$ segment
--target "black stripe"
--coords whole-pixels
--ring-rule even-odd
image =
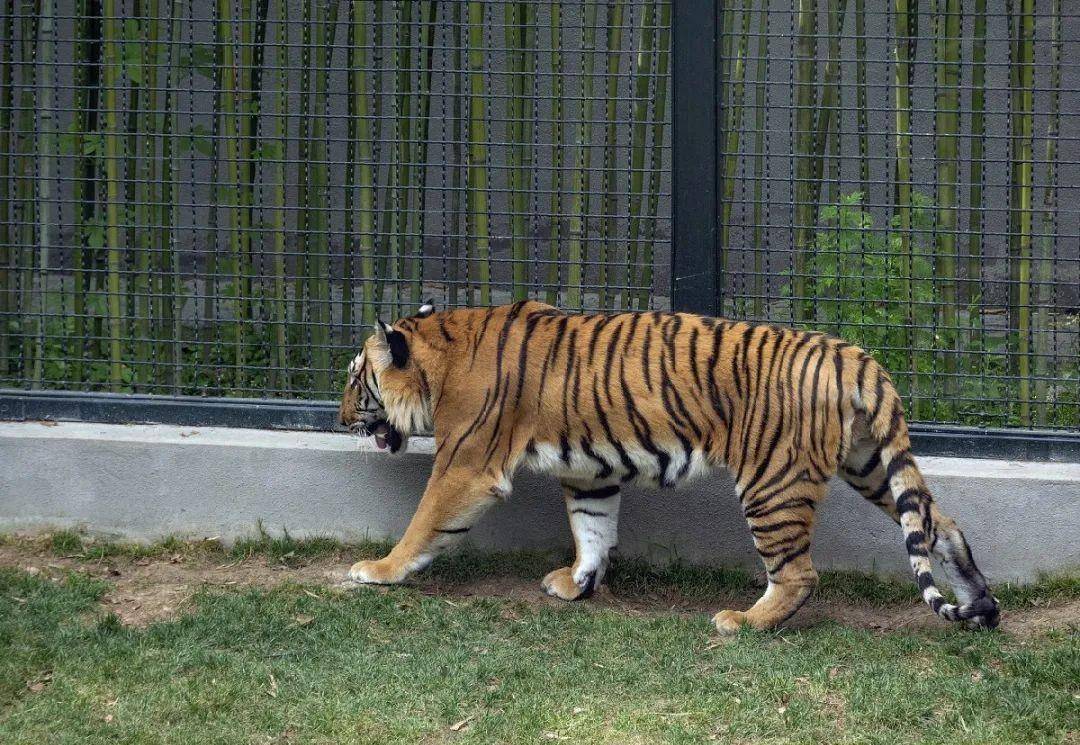
[[[702,384],[698,367],[698,357],[699,327],[695,326],[691,332],[689,346],[689,362],[693,377],[698,390],[702,390]]]
[[[446,327],[446,319],[445,314],[439,314],[437,317],[438,326],[443,337],[448,343],[452,343],[454,341],[454,337],[449,333]]]
[[[883,503],[885,497],[891,491],[891,487],[887,481],[883,481],[874,492],[868,495],[864,495],[865,498],[874,503],[879,504]]]
[[[931,587],[936,587],[931,572],[927,571],[917,573],[916,578],[920,593]]]
[[[887,466],[885,476],[886,480],[891,482],[892,478],[900,471],[904,469],[915,465],[913,459],[908,451],[904,451],[895,455]]]
[[[629,480],[638,474],[638,470],[629,457],[624,447],[616,439],[610,427],[610,424],[606,414],[601,405],[598,393],[596,389],[594,380],[593,392],[594,402],[596,406],[596,412],[600,420],[601,425],[608,440],[615,449],[626,472],[623,477],[623,480]]]
[[[810,547],[809,541],[794,551],[783,556],[779,563],[772,568],[768,570],[769,575],[776,574],[786,565],[795,559],[807,553]]]
[[[682,319],[680,315],[676,314],[671,316],[669,325],[673,327],[670,331],[667,338],[667,342],[672,372],[677,372],[677,358],[675,346],[675,341],[682,325]]]
[[[625,377],[625,365],[621,365],[620,370],[620,382],[628,412],[630,422],[637,438],[645,449],[655,457],[657,461],[661,484],[670,485],[667,476],[667,468],[670,463],[671,457],[666,451],[658,447],[651,436],[652,430],[648,420],[637,410]]]
[[[480,347],[480,343],[483,339],[490,321],[496,310],[494,307],[489,309],[485,315],[480,331],[474,343],[470,367],[475,363],[476,357]]]
[[[860,363],[859,370],[857,374],[857,388],[860,398],[863,402],[863,408],[866,409],[868,405],[864,395],[865,387],[865,377],[869,364],[871,358],[863,353],[860,359]]]
[[[791,519],[793,520],[782,520],[778,522],[770,524],[758,526],[751,526],[751,531],[755,534],[767,534],[788,527],[793,526],[806,527],[805,521]]]
[[[560,457],[563,462],[569,465],[571,456],[571,449],[567,435],[565,432],[560,434]]]
[[[651,392],[653,389],[651,378],[650,350],[653,327],[650,324],[645,331],[645,338],[643,346],[642,361],[643,376],[647,389]]]
[[[640,321],[641,315],[640,313],[633,313],[629,331],[624,342],[623,351],[623,355],[625,356],[629,354],[631,345],[636,333],[637,327]]]
[[[896,499],[896,507],[898,514],[902,514],[914,511],[919,511],[922,500],[922,496],[919,490],[914,488],[909,488],[901,493]]]
[[[607,517],[609,513],[605,512],[589,510],[584,508],[575,508],[571,510],[572,514],[584,514],[593,517]]]
[[[834,365],[836,373],[836,385],[838,426],[840,433],[840,442],[839,446],[842,447],[844,440],[844,413],[845,391],[843,381],[844,360],[839,346],[834,349]]]
[[[594,329],[592,329],[592,335],[589,342],[587,358],[591,365],[594,358],[596,346],[599,340],[600,333],[604,327],[609,322],[610,316],[595,316],[599,319]]]
[[[613,484],[594,489],[584,490],[579,490],[574,487],[569,487],[574,496],[573,499],[580,500],[606,499],[619,493],[620,489],[618,484]]]
[[[719,360],[719,355],[723,337],[723,325],[718,323],[714,327],[714,337],[712,350],[708,364],[707,376],[709,397],[714,410],[718,416],[721,423],[726,424],[729,419],[729,414],[724,408],[720,399],[720,391],[716,381],[716,370]]]
[[[762,518],[783,510],[809,506],[812,508],[816,507],[814,500],[808,497],[793,497],[765,509],[761,509],[753,511],[746,511],[744,514],[747,519],[756,518]]]
[[[909,555],[927,557],[928,553],[925,547],[925,534],[921,531],[913,531],[905,537],[905,546]]]
[[[881,463],[880,456],[880,449],[873,451],[871,456],[861,469],[854,471],[844,466],[842,468],[846,474],[861,479],[867,478]]]
[[[620,323],[615,329],[607,343],[608,344],[604,372],[606,377],[605,382],[605,392],[610,403],[612,401],[611,388],[612,368],[615,352],[622,333],[622,324]]]
[[[591,437],[591,432],[586,424],[585,426],[588,437],[583,436],[579,442],[585,455],[600,465],[601,469],[597,474],[597,479],[603,479],[607,478],[613,473],[613,469],[611,465],[594,451],[589,440]]]
[[[518,369],[518,383],[515,396],[515,405],[517,405],[520,401],[528,369],[527,365],[528,353],[534,331],[537,324],[543,316],[540,315],[530,314],[526,322],[526,327],[519,352]]]
[[[436,529],[436,532],[444,534],[461,534],[467,532],[471,529],[471,525],[470,527],[457,528],[453,529]]]

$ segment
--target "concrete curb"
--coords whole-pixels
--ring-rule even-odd
[[[409,452],[395,458],[376,450],[370,441],[330,433],[145,425],[0,423],[0,530],[77,526],[123,539],[152,540],[167,535],[238,537],[250,534],[257,520],[274,530],[285,528],[293,535],[328,535],[347,540],[394,538],[404,529],[428,477],[433,449],[431,438],[412,438]],[[964,528],[980,565],[993,581],[1026,581],[1040,574],[1080,566],[1080,464],[927,457],[918,460],[941,506]],[[693,562],[760,567],[728,478],[720,473],[673,491],[627,490],[620,530],[620,553],[662,562],[677,558]],[[846,568],[893,573],[907,573],[900,532],[884,515],[838,482],[821,512],[813,550],[819,568]],[[558,487],[549,478],[521,473],[509,503],[492,511],[471,534],[473,544],[486,549],[545,548],[571,545]]]

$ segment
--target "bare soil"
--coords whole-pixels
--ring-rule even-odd
[[[224,559],[221,554],[179,554],[157,558],[110,557],[92,562],[77,556],[59,556],[28,541],[0,545],[0,567],[13,567],[59,580],[69,571],[78,571],[105,581],[111,586],[101,599],[102,610],[114,613],[124,625],[140,627],[176,617],[192,607],[191,598],[202,589],[254,588],[269,589],[285,583],[301,584],[316,593],[387,592],[390,588],[354,585],[345,576],[351,560],[344,554],[314,559],[297,566],[270,563],[263,555],[238,560]],[[796,630],[831,621],[853,628],[882,631],[942,628],[948,626],[920,603],[886,605],[862,604],[813,598],[784,626]],[[531,606],[561,608],[567,604],[540,592],[539,581],[510,576],[486,577],[460,583],[422,576],[410,585],[427,595],[443,597],[452,602],[473,597],[489,597],[520,602]],[[710,603],[684,597],[673,591],[646,596],[618,597],[604,586],[586,603],[639,616],[674,615],[711,615],[726,605],[738,608],[750,606],[756,597],[752,593],[721,598]],[[1080,628],[1080,599],[1039,607],[1004,612],[1001,632],[1027,638],[1052,630]]]

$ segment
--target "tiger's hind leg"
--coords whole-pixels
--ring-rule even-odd
[[[569,601],[588,597],[602,581],[607,569],[610,551],[616,546],[618,534],[618,516],[621,497],[618,484],[600,486],[590,485],[586,489],[564,482],[564,498],[576,549],[576,559],[572,566],[554,570],[544,577],[541,586],[547,594]]]
[[[757,629],[769,629],[781,624],[793,615],[809,597],[818,580],[810,555],[810,547],[817,503],[824,497],[825,485],[808,480],[797,480],[784,488],[755,498],[744,498],[744,512],[751,530],[756,548],[764,563],[768,579],[768,586],[763,596],[747,611],[721,610],[713,619],[720,634],[734,634],[744,625]]]

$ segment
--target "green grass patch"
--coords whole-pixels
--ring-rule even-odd
[[[1061,632],[1028,639],[958,630],[875,633],[826,624],[800,631],[746,633],[719,643],[704,618],[675,616],[638,617],[577,603],[552,609],[492,598],[448,601],[407,588],[337,594],[320,587],[286,586],[273,591],[221,590],[197,594],[191,615],[142,630],[121,627],[111,615],[92,615],[103,585],[75,574],[58,583],[17,571],[0,569],[0,741],[5,743],[76,742],[423,742],[508,743],[544,741],[590,743],[683,742],[894,742],[900,732],[906,742],[1058,742],[1080,727],[1076,680],[1080,680],[1080,639]]]

